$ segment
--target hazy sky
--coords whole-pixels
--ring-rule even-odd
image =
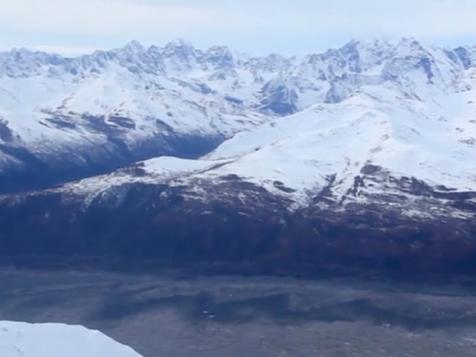
[[[2,0],[0,7],[0,49],[25,46],[71,53],[87,51],[91,49],[118,47],[135,38],[146,45],[155,44],[159,45],[176,38],[186,38],[200,48],[215,44],[226,44],[236,49],[256,53],[278,52],[287,53],[299,53],[322,50],[332,46],[338,46],[353,38],[364,39],[379,37],[392,37],[413,36],[427,42],[447,45],[476,44],[476,0],[266,0],[175,0]]]

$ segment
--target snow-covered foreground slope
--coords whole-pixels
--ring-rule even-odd
[[[80,326],[71,326],[60,324],[31,324],[19,322],[0,321],[0,356],[5,357],[141,357],[138,353],[134,352],[131,348],[118,343],[97,331],[88,330]]]

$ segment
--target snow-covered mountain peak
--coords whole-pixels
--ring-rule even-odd
[[[146,52],[146,48],[139,42],[134,40],[128,43],[124,46],[110,51],[105,51],[122,58],[128,58],[132,60],[139,61],[141,60],[141,56]]]
[[[144,46],[138,41],[137,40],[133,40],[129,42],[123,47],[123,50],[132,53],[141,53],[145,51],[146,50]]]
[[[64,65],[66,61],[62,56],[39,51],[33,51],[26,48],[13,48],[11,51],[0,53],[0,76],[5,75],[12,77],[21,77],[36,76],[42,74],[45,68],[49,68]]]
[[[423,46],[416,38],[412,37],[405,37],[401,39],[397,43],[396,47],[402,51],[411,52],[417,51],[421,51],[425,48]],[[405,53],[401,53],[400,55],[405,55]]]
[[[177,38],[173,40],[168,42],[164,47],[164,48],[173,49],[187,49],[194,50],[195,48],[191,41],[188,40],[183,38]]]
[[[177,39],[168,43],[164,46],[162,50],[163,56],[168,58],[173,57],[181,60],[188,61],[197,57],[199,52],[191,43],[185,40],[181,39]]]
[[[81,73],[86,74],[99,71],[110,64],[117,64],[138,73],[169,74],[186,71],[196,71],[237,70],[244,69],[251,72],[256,80],[266,80],[270,72],[287,76],[297,76],[300,82],[309,81],[309,75],[320,81],[331,82],[337,79],[356,82],[355,76],[382,76],[387,79],[394,79],[410,69],[410,61],[413,67],[420,67],[431,81],[433,74],[433,67],[445,61],[450,61],[467,69],[476,61],[476,50],[472,47],[462,47],[449,51],[437,48],[426,47],[413,38],[405,38],[397,42],[392,42],[382,39],[367,41],[353,40],[339,48],[329,50],[323,53],[310,54],[301,58],[289,58],[275,54],[259,57],[247,55],[240,55],[224,46],[213,46],[207,50],[199,50],[186,40],[177,40],[167,43],[164,47],[152,46],[147,49],[137,41],[133,41],[120,48],[108,51],[96,51],[95,53],[74,58],[67,58],[57,55],[23,49],[14,50],[0,54],[0,75],[5,74],[12,77],[23,77],[39,75],[52,69],[56,73]],[[398,65],[399,61],[406,62],[406,66]],[[357,78],[357,82],[361,82],[363,78]]]
[[[217,68],[225,69],[227,68],[231,68],[235,65],[235,61],[234,56],[232,52],[228,47],[224,46],[212,46],[207,50],[205,54],[207,62],[211,64]]]

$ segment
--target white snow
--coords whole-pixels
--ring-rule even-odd
[[[123,171],[73,184],[69,188],[89,192],[128,182],[160,182],[198,178],[214,180],[231,173],[302,204],[333,181],[333,191],[336,196],[344,196],[364,166],[370,164],[382,167],[394,177],[414,177],[436,187],[440,185],[459,191],[476,191],[476,63],[468,69],[453,51],[422,45],[413,39],[404,39],[396,43],[379,40],[368,42],[354,41],[341,48],[318,54],[289,58],[277,56],[255,57],[233,53],[224,48],[214,48],[204,53],[183,41],[147,50],[136,44],[111,52],[119,57],[100,61],[101,52],[81,59],[87,64],[75,65],[80,74],[74,75],[59,66],[53,67],[32,62],[31,67],[21,68],[20,75],[0,75],[0,119],[7,120],[11,129],[34,151],[40,153],[85,145],[98,146],[106,139],[98,133],[90,132],[76,117],[78,126],[75,130],[44,126],[45,117],[68,113],[103,116],[107,122],[113,116],[122,116],[133,120],[137,127],[123,134],[130,146],[154,134],[157,118],[178,133],[222,134],[230,138],[212,153],[195,161],[164,157],[143,162],[144,176],[133,176]],[[283,94],[295,90],[298,113],[282,117],[259,110],[266,85],[277,90],[284,85]],[[293,191],[288,193],[276,187],[276,180]],[[242,103],[230,101],[228,97],[239,99]],[[0,163],[10,158],[0,157]]]
[[[476,95],[472,92],[449,95],[432,96],[424,102],[398,98],[398,92],[393,88],[366,88],[367,93],[361,92],[338,104],[320,104],[298,114],[280,119],[251,132],[241,133],[225,143],[206,158],[215,160],[227,158],[236,160],[218,170],[220,175],[233,173],[273,190],[273,181],[282,181],[285,186],[297,190],[296,196],[305,197],[308,190],[315,192],[327,184],[329,176],[336,175],[337,190],[343,195],[353,183],[354,178],[366,164],[373,164],[388,170],[395,176],[415,177],[435,185],[442,185],[462,191],[476,191],[476,146],[464,138],[476,138],[476,123],[468,113],[476,113],[476,106],[468,104],[467,98]]]
[[[0,321],[0,356],[5,357],[139,357],[141,356],[129,347],[118,343],[98,331],[90,330],[80,326],[72,326],[68,325],[51,323],[41,324],[31,324],[20,322]]]
[[[441,185],[460,191],[476,191],[476,147],[470,140],[476,138],[476,123],[469,113],[476,112],[476,106],[467,102],[474,96],[474,92],[432,95],[424,101],[402,98],[396,89],[391,86],[376,89],[370,87],[338,104],[319,104],[297,114],[282,118],[251,131],[240,133],[224,143],[213,152],[199,160],[187,160],[165,157],[147,161],[143,165],[149,175],[144,178],[125,178],[123,182],[136,180],[155,182],[166,179],[184,179],[198,177],[214,180],[232,173],[247,181],[255,183],[277,194],[286,195],[305,206],[309,198],[321,190],[329,183],[330,177],[334,177],[334,193],[338,196],[343,196],[354,183],[354,179],[365,165],[370,164],[382,167],[396,177],[414,177],[434,186]],[[285,193],[275,187],[275,181],[279,181],[296,192]],[[117,183],[121,176],[116,174],[109,177]],[[97,184],[106,181],[92,179]]]

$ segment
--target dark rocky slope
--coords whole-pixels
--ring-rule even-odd
[[[338,266],[410,273],[476,273],[476,220],[467,216],[476,214],[474,202],[475,193],[445,193],[432,191],[422,183],[414,182],[412,199],[389,196],[368,196],[365,202],[336,202],[324,192],[316,196],[316,202],[310,206],[289,212],[290,200],[271,194],[262,188],[233,177],[224,177],[214,182],[195,180],[187,185],[177,186],[131,183],[113,187],[103,192],[87,203],[84,197],[60,190],[39,192],[33,194],[4,196],[0,202],[0,255],[56,255],[61,256],[84,255],[125,258],[129,261],[149,259],[170,263],[189,262],[241,264],[257,269],[273,272],[286,271],[310,271],[329,266]],[[405,213],[409,208],[423,212],[433,212],[432,215],[410,216]],[[198,187],[208,193],[206,199],[196,192]],[[364,176],[359,182],[371,180],[371,176]],[[357,193],[349,192],[349,199]]]

